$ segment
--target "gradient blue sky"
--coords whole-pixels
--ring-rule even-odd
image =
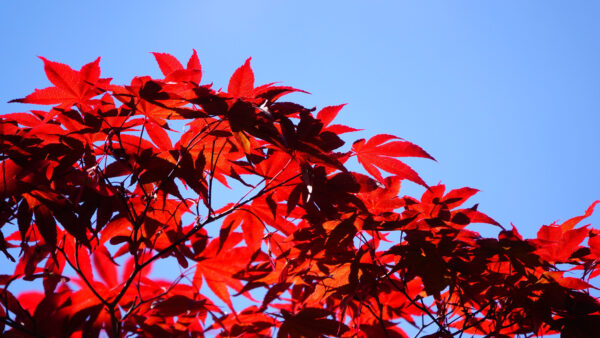
[[[1,47],[0,60],[0,107],[2,113],[25,110],[27,106],[5,103],[48,85],[39,55],[77,68],[101,55],[102,76],[113,77],[115,83],[128,82],[134,75],[160,75],[150,51],[169,52],[185,61],[195,47],[204,67],[204,82],[214,82],[217,87],[225,87],[230,75],[250,55],[258,83],[278,81],[313,93],[289,97],[307,106],[322,106],[347,103],[338,121],[366,131],[345,137],[348,142],[379,133],[395,134],[420,145],[439,161],[408,160],[430,185],[441,181],[451,188],[469,186],[483,190],[473,201],[480,202],[480,209],[506,226],[513,222],[525,236],[534,236],[540,225],[582,214],[589,204],[600,197],[599,153],[600,63],[600,3],[589,1],[387,1],[101,1],[4,1],[0,6]],[[414,185],[406,184],[406,192],[421,192]],[[591,220],[600,227],[600,211]]]

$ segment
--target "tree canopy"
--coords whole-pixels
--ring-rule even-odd
[[[136,77],[128,85],[116,85],[100,75],[99,58],[78,70],[43,58],[45,72],[52,85],[13,102],[51,106],[46,109],[0,116],[0,250],[11,273],[0,275],[0,332],[7,336],[98,336],[104,332],[113,337],[137,334],[154,336],[355,337],[406,337],[405,328],[411,325],[421,336],[450,337],[464,334],[500,337],[559,333],[573,337],[594,336],[600,324],[600,303],[593,282],[600,272],[600,230],[580,223],[594,211],[595,201],[583,215],[539,228],[536,239],[523,239],[516,228],[503,226],[467,202],[478,190],[466,187],[447,190],[443,184],[429,185],[401,157],[434,158],[423,149],[399,137],[383,133],[348,145],[341,139],[360,129],[333,122],[344,105],[316,109],[281,100],[287,94],[304,91],[274,83],[256,86],[249,59],[233,73],[226,90],[217,90],[210,84],[202,84],[202,68],[195,50],[185,67],[170,54],[153,53],[164,78]],[[401,196],[401,185],[406,179],[424,187],[422,197]],[[169,276],[153,273],[152,266],[161,260],[179,267],[180,274]],[[218,187],[230,188],[238,196],[219,206]],[[15,291],[15,281],[38,281],[39,289]],[[496,237],[481,236],[479,228],[485,226],[499,229]],[[355,172],[347,167],[354,157],[365,171]],[[182,133],[174,127],[186,125]]]

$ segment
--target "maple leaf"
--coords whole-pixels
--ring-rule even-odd
[[[335,320],[326,318],[331,314],[328,310],[316,308],[306,308],[295,314],[292,314],[286,311],[282,311],[285,318],[284,322],[279,329],[277,337],[279,338],[288,336],[288,334],[294,337],[319,337],[324,334],[329,335],[334,335],[339,336],[349,330],[346,325]]]
[[[407,141],[387,141],[394,140],[399,140],[400,138],[391,135],[383,134],[379,134],[366,141],[362,138],[353,144],[352,149],[357,156],[359,163],[372,175],[382,183],[384,180],[378,168],[378,167],[403,179],[407,179],[418,184],[428,187],[427,185],[414,170],[404,163],[393,157],[417,157],[428,158],[433,160],[435,159],[421,148]]]
[[[110,79],[100,79],[100,69],[99,64],[100,58],[83,66],[79,72],[64,64],[47,60],[46,58],[40,57],[44,63],[44,67],[47,77],[54,86],[43,89],[37,89],[31,94],[21,99],[16,99],[9,102],[16,102],[47,105],[52,104],[61,104],[64,106],[70,106],[75,103],[85,103],[90,99],[103,92],[96,87],[97,82],[105,87],[110,81]]]
[[[197,85],[200,83],[202,76],[202,68],[195,48],[185,68],[183,66],[175,57],[167,53],[152,53],[154,56],[165,78],[165,82],[169,83],[172,82],[191,82]]]
[[[230,287],[237,291],[242,290],[242,283],[231,276],[244,269],[248,262],[250,257],[250,253],[247,247],[235,247],[242,239],[242,235],[238,233],[231,233],[226,239],[216,238],[209,243],[196,264],[196,269],[193,280],[196,287],[200,289],[203,277],[209,288],[224,302],[233,310],[233,305],[227,287]],[[224,240],[224,244],[220,242]]]
[[[154,55],[163,75],[167,76],[175,71],[184,69],[182,65],[176,58],[171,55],[167,53],[151,53]]]
[[[324,129],[326,131],[332,132],[339,135],[343,133],[360,131],[363,129],[358,129],[343,125],[338,124],[330,125],[335,118],[339,112],[346,104],[343,104],[335,106],[328,106],[321,109],[317,114],[317,118],[323,123]]]
[[[251,58],[248,58],[243,65],[236,70],[232,76],[229,82],[228,89],[228,93],[229,93],[237,97],[251,97],[253,93],[254,85],[254,74],[251,68],[250,63]]]

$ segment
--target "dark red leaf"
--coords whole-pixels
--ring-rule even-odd
[[[197,313],[199,310],[204,308],[206,301],[204,300],[197,301],[182,295],[175,295],[171,297],[160,302],[156,307],[156,308],[161,316],[169,317],[174,316],[180,315],[184,313],[189,314]]]

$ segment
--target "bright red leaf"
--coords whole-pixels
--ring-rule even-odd
[[[231,78],[229,82],[228,89],[228,93],[229,93],[237,97],[251,97],[254,86],[254,74],[251,68],[250,63],[251,58],[248,58],[244,64],[235,71]]]
[[[359,163],[372,175],[381,182],[383,182],[383,178],[378,168],[382,169],[403,179],[407,179],[421,185],[427,187],[427,185],[414,170],[404,163],[393,157],[420,157],[434,159],[419,147],[407,141],[397,141],[387,142],[399,138],[394,136],[385,134],[381,134],[375,136],[366,142],[362,139],[355,142],[352,148],[358,158]]]

